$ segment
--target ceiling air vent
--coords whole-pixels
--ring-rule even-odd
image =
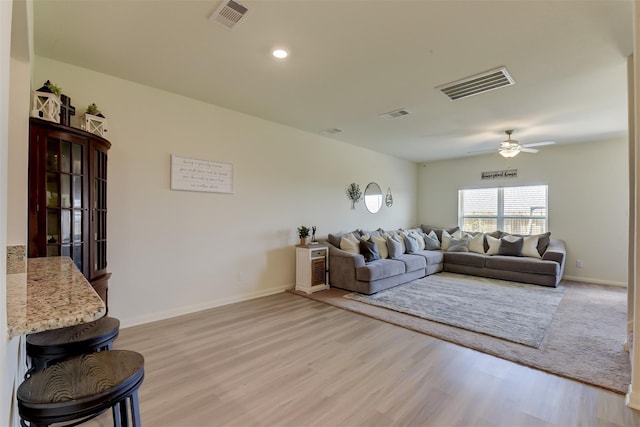
[[[392,119],[408,115],[410,114],[407,110],[403,109],[398,109],[396,110],[381,114],[380,117],[390,119]]]
[[[248,11],[248,9],[240,4],[232,0],[224,0],[220,6],[213,12],[209,19],[218,23],[229,29],[235,29],[239,22]]]
[[[450,83],[436,87],[436,88],[453,100],[464,98],[514,84],[515,82],[504,67],[495,69]]]

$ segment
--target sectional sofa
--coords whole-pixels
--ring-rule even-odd
[[[499,231],[482,234],[463,233],[457,228],[438,228],[422,225],[421,227],[407,230],[400,229],[391,231],[378,230],[372,231],[357,230],[347,233],[330,233],[327,240],[329,248],[329,281],[331,286],[365,294],[371,294],[439,272],[443,271],[556,287],[562,279],[566,256],[564,241],[551,238],[549,233],[533,236],[515,236]],[[397,247],[402,239],[404,244],[399,251]],[[377,252],[377,257],[371,254],[370,248]],[[418,242],[418,246],[414,245],[413,238]],[[436,236],[438,245],[434,246]]]

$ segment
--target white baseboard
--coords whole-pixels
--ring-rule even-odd
[[[119,318],[122,328],[130,327],[161,320],[167,319],[208,309],[262,297],[284,292],[288,289],[295,287],[291,284],[273,288],[263,289],[230,297],[217,299],[198,304],[187,306],[174,308],[169,310],[162,311],[126,319]]]
[[[627,283],[625,282],[612,281],[592,278],[577,276],[573,276],[563,275],[563,279],[579,282],[595,284],[612,286],[621,287],[627,288]]]
[[[629,385],[628,394],[627,392],[625,401],[627,406],[631,408],[636,410],[640,410],[640,394],[633,391],[631,385]]]

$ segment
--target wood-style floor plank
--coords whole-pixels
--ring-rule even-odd
[[[114,348],[135,350],[145,355],[146,376],[139,393],[143,426],[319,426],[563,426],[640,426],[640,414],[626,407],[622,395],[545,373],[357,314],[288,293],[284,293],[122,330]],[[111,426],[111,414],[105,413],[87,426]]]

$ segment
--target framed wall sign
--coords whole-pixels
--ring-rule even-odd
[[[227,163],[203,160],[171,155],[171,190],[223,193],[233,193],[233,164]]]

